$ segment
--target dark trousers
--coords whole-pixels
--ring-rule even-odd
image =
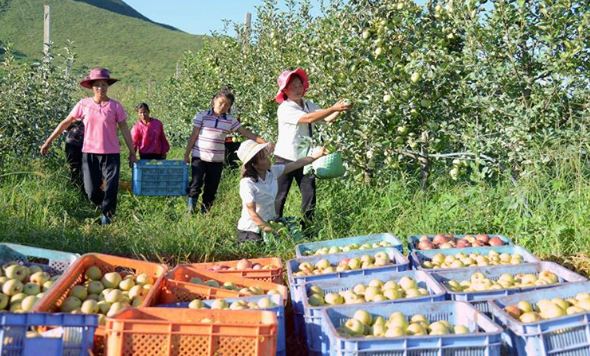
[[[85,191],[88,197],[93,203],[101,208],[102,213],[106,216],[110,217],[115,213],[117,202],[117,197],[119,181],[120,167],[120,154],[103,154],[83,153],[83,174]],[[101,188],[101,183],[104,179],[104,192]]]
[[[197,157],[192,157],[191,168],[191,183],[190,181],[188,197],[197,200],[203,189],[203,193],[201,207],[201,212],[207,212],[211,207],[215,198],[220,181],[223,168],[223,162],[210,162],[204,161]]]
[[[312,220],[316,203],[316,186],[315,177],[312,175],[303,175],[303,167],[288,174],[281,175],[278,179],[278,191],[275,202],[275,207],[278,218],[283,217],[284,206],[293,180],[294,179],[299,187],[302,197],[301,210],[304,218],[304,222],[309,222]],[[284,164],[292,162],[281,158],[277,158],[277,163]]]
[[[161,154],[141,154],[140,152],[140,159],[143,160],[164,160],[165,158],[165,156]]]
[[[82,147],[77,145],[66,143],[65,146],[65,153],[67,162],[70,168],[70,179],[72,183],[78,187],[83,190],[82,165]]]
[[[251,231],[236,230],[238,231],[238,240],[239,242],[252,241],[260,241],[263,239],[261,233],[255,233]]]

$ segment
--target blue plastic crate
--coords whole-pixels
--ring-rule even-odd
[[[469,279],[473,273],[480,272],[490,279],[497,280],[502,274],[507,273],[513,275],[521,273],[534,274],[538,275],[542,271],[548,271],[557,275],[560,284],[571,282],[577,282],[586,281],[586,278],[555,263],[551,262],[534,263],[517,265],[508,265],[468,268],[469,269],[442,270],[436,270],[430,273],[433,278],[441,284],[450,300],[470,302],[473,305],[480,311],[490,315],[488,300],[518,293],[540,289],[555,287],[557,284],[528,287],[522,287],[506,289],[474,292],[455,292],[450,290],[446,284],[450,280],[455,280],[460,281]]]
[[[372,274],[370,277],[352,277],[340,279],[315,282],[305,284],[305,293],[303,296],[303,316],[305,323],[306,342],[310,351],[324,354],[328,352],[329,344],[325,331],[321,329],[322,323],[322,312],[320,311],[330,306],[313,306],[308,303],[308,293],[311,287],[315,285],[323,289],[325,293],[331,293],[352,290],[354,286],[360,283],[367,284],[370,279],[378,279],[384,282],[391,280],[397,281],[405,276],[413,278],[418,283],[418,287],[428,289],[429,295],[420,297],[392,300],[384,302],[372,303],[355,304],[361,309],[368,304],[375,306],[393,303],[405,303],[428,302],[443,301],[445,298],[445,291],[442,286],[427,273],[422,271],[411,270],[400,272],[384,272]]]
[[[88,355],[93,346],[94,334],[95,330],[98,325],[98,315],[54,313],[11,313],[0,313],[0,355],[19,355],[28,356],[51,355]],[[47,332],[53,337],[26,337],[29,327],[47,326],[53,328]],[[63,334],[59,335],[62,330]]]
[[[287,273],[290,290],[291,301],[295,312],[295,332],[298,336],[303,334],[304,323],[302,317],[303,310],[302,295],[306,292],[303,290],[305,282],[345,278],[356,276],[366,276],[385,271],[404,271],[409,269],[409,261],[396,248],[390,247],[376,249],[355,251],[345,253],[320,256],[303,257],[290,260],[287,263]],[[340,272],[309,276],[298,277],[294,276],[294,271],[297,271],[299,264],[305,262],[313,264],[322,259],[327,259],[332,265],[345,258],[359,257],[366,254],[373,255],[380,251],[385,251],[394,263],[386,266]]]
[[[421,236],[428,236],[429,240],[432,241],[435,235],[433,234],[425,234],[421,235],[415,235],[409,236],[407,240],[408,244],[409,251],[416,250],[417,245]],[[495,234],[486,234],[491,237],[498,237],[505,242],[505,246],[510,246],[514,245],[511,239],[503,235]],[[455,238],[460,239],[468,235],[474,236],[477,234],[456,234],[458,235],[453,235]]]
[[[181,160],[141,160],[134,163],[132,175],[132,190],[134,195],[155,196],[182,196],[187,194],[188,180],[188,164]]]
[[[501,334],[501,328],[469,304],[464,302],[445,301],[433,303],[393,303],[385,305],[354,305],[333,307],[322,310],[323,316],[323,326],[330,342],[330,355],[352,356],[363,355],[434,355],[438,356],[451,355],[474,356],[500,356],[502,341]],[[463,324],[471,330],[477,330],[477,333],[458,335],[426,336],[409,336],[389,338],[385,337],[346,337],[339,335],[337,329],[359,309],[387,318],[394,312],[402,312],[407,316],[417,314],[425,315],[430,321],[446,320],[453,324]]]
[[[433,256],[437,254],[450,255],[455,255],[459,253],[462,253],[466,255],[474,253],[487,255],[492,250],[500,254],[504,253],[515,254],[520,254],[523,258],[523,263],[537,263],[541,261],[521,246],[502,246],[500,247],[482,247],[460,248],[433,250],[413,250],[409,255],[413,268],[421,270],[430,271],[451,270],[451,268],[447,269],[427,269],[422,267],[422,262],[431,260]],[[458,270],[463,268],[454,268]],[[471,267],[463,267],[467,269]]]
[[[278,295],[259,295],[255,296],[234,298],[221,298],[230,304],[241,299],[247,302],[256,302],[265,297],[269,297],[272,302],[278,306],[266,309],[260,309],[258,310],[264,310],[276,312],[278,325],[277,346],[277,356],[286,354],[286,342],[285,319],[285,313],[282,296]],[[189,302],[177,302],[179,303],[163,304],[158,305],[155,307],[184,308],[188,308]],[[203,302],[209,309],[215,300],[203,300]]]
[[[34,265],[38,265],[45,271],[52,275],[61,274],[74,262],[81,256],[78,254],[46,249],[29,246],[10,243],[0,243],[0,264],[4,264],[13,261],[18,262],[27,266]]]
[[[496,322],[505,327],[509,338],[506,340],[518,355],[553,355],[586,356],[590,354],[590,312],[568,315],[558,318],[529,323],[523,323],[513,318],[502,309],[506,306],[516,304],[524,299],[532,304],[542,299],[562,298],[563,299],[573,297],[578,293],[583,292],[590,293],[590,281],[570,283],[550,288],[512,295],[489,301],[491,311]]]
[[[337,239],[320,241],[304,243],[296,245],[296,258],[312,256],[314,252],[321,248],[328,247],[341,247],[353,244],[356,244],[360,246],[364,244],[372,244],[376,243],[387,242],[391,244],[390,246],[378,246],[381,247],[395,247],[401,252],[403,252],[403,243],[396,237],[389,233],[381,233],[377,234],[374,234],[341,238]]]

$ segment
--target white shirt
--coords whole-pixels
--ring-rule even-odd
[[[302,124],[298,123],[299,119],[304,115],[322,109],[311,101],[304,100],[304,106],[303,108],[293,101],[288,99],[280,104],[277,111],[278,121],[278,137],[274,152],[276,156],[292,161],[295,161],[300,158],[307,156],[307,146],[301,147],[301,144],[305,137],[309,137],[309,124]]]
[[[256,203],[256,212],[264,221],[268,221],[272,219],[276,218],[275,200],[278,190],[277,178],[284,172],[285,165],[272,165],[270,170],[267,173],[265,179],[259,178],[257,182],[250,178],[241,178],[239,191],[242,201],[242,209],[241,216],[238,222],[238,230],[247,231],[251,231],[257,233],[261,232],[259,228],[249,215],[248,211],[247,204],[252,203]]]

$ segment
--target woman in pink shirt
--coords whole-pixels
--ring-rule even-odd
[[[109,224],[116,209],[120,169],[120,149],[117,128],[121,131],[129,151],[128,159],[131,164],[137,160],[130,133],[126,121],[127,116],[121,104],[107,96],[109,86],[115,83],[117,79],[111,78],[108,70],[104,68],[94,68],[84,80],[80,82],[80,86],[92,90],[93,96],[80,100],[74,107],[66,119],[61,122],[41,147],[41,154],[47,154],[51,143],[67,128],[75,121],[84,121],[84,136],[82,164],[83,178],[85,191],[89,199],[101,209],[102,213],[100,220],[102,225]],[[100,186],[104,180],[104,191]]]
[[[136,108],[139,120],[134,125],[131,131],[131,134],[135,150],[139,153],[141,159],[165,159],[170,147],[165,135],[162,122],[155,118],[150,117],[150,113],[149,106],[145,103],[140,103]]]

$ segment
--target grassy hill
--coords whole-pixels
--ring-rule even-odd
[[[177,61],[186,50],[199,48],[203,40],[203,36],[190,35],[172,27],[156,23],[148,19],[121,0],[0,0],[0,43],[12,43],[12,48],[24,59],[35,59],[41,57],[43,37],[43,4],[51,5],[51,38],[55,48],[63,48],[68,40],[73,41],[74,51],[77,55],[77,67],[81,68],[85,67],[104,66],[110,69],[113,75],[127,83],[148,79],[163,79],[174,73]]]

